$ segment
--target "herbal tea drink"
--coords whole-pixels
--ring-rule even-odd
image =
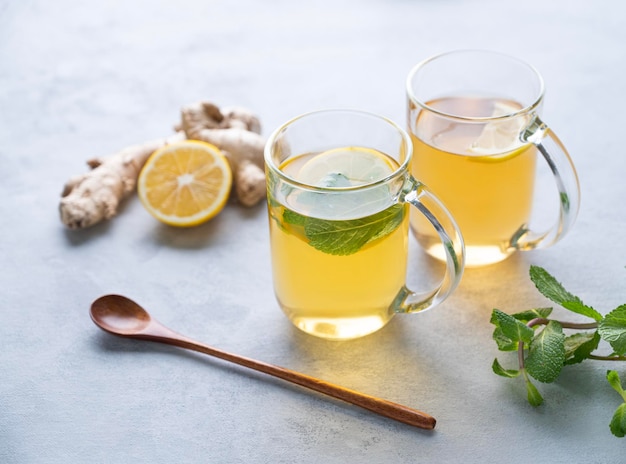
[[[272,265],[275,295],[281,308],[296,327],[310,334],[329,339],[342,340],[364,336],[381,328],[398,312],[417,312],[436,306],[452,292],[460,280],[464,263],[463,243],[455,223],[447,211],[435,197],[407,172],[413,149],[409,136],[393,122],[368,113],[353,111],[330,110],[306,114],[288,122],[276,130],[269,139],[265,151]],[[428,215],[441,233],[440,240],[445,241],[448,252],[446,272],[440,284],[423,295],[414,294],[405,286],[408,246],[408,204],[414,205]]]
[[[547,247],[561,239],[574,223],[579,205],[579,188],[576,172],[567,152],[558,139],[539,118],[538,113],[543,99],[543,82],[535,70],[521,61],[496,53],[477,51],[460,51],[441,55],[421,63],[412,70],[407,80],[409,131],[414,144],[414,157],[411,168],[412,174],[426,184],[447,206],[457,221],[465,240],[468,266],[478,266],[501,261],[515,251]],[[537,154],[543,155],[554,175],[559,194],[554,201],[559,203],[559,218],[550,230],[535,232],[530,226],[533,207]],[[444,253],[431,226],[416,215],[411,220],[411,227],[423,248],[434,257],[444,258]]]
[[[321,336],[337,336],[347,338],[372,332],[382,327],[389,320],[390,303],[403,287],[405,278],[408,240],[408,204],[397,204],[379,211],[374,207],[366,209],[360,203],[355,206],[364,210],[355,219],[341,219],[345,214],[339,214],[333,219],[334,209],[325,213],[315,213],[315,199],[303,194],[287,208],[270,200],[271,249],[275,272],[275,287],[282,307],[296,326]],[[392,174],[398,167],[394,160],[381,153],[354,147],[317,154],[307,154],[287,160],[280,168],[284,173],[297,180],[311,182],[320,186],[365,184],[370,171],[367,167],[370,162],[379,172],[376,181]],[[388,188],[372,189],[371,202],[387,205]],[[360,158],[363,169],[355,171],[352,161]],[[341,210],[352,208],[348,197],[345,205],[340,205]],[[307,176],[308,169],[318,171],[312,176]],[[317,208],[327,208],[323,202]],[[319,219],[315,215],[323,215],[326,219]]]
[[[468,259],[474,265],[499,261],[507,257],[512,251],[510,242],[522,225],[527,225],[531,214],[537,149],[533,144],[517,142],[518,127],[511,127],[513,134],[508,138],[509,146],[503,146],[500,154],[489,154],[495,144],[493,138],[484,136],[489,132],[485,125],[465,125],[457,123],[446,123],[426,112],[421,112],[415,125],[429,128],[421,132],[424,141],[412,134],[415,152],[411,168],[412,173],[435,191],[453,214],[463,233]],[[508,108],[514,111],[521,109],[521,105],[508,101],[486,98],[469,98],[455,97],[426,102],[429,107],[448,113],[459,114],[470,114],[472,110],[491,115],[500,108]],[[440,242],[436,234],[421,216],[415,215],[412,219],[412,227],[417,233],[419,242],[430,254],[443,257]]]

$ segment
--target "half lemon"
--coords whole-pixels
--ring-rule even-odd
[[[201,141],[187,140],[162,147],[151,155],[140,173],[138,181],[138,194],[142,203],[149,213],[159,220],[169,225],[181,227],[191,227],[205,222],[218,214],[226,204],[232,186],[232,173],[227,160],[217,147]]]

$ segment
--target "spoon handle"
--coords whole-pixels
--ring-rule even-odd
[[[435,418],[426,413],[392,402],[352,390],[288,369],[234,354],[211,347],[185,337],[152,320],[147,328],[142,333],[132,336],[135,338],[168,344],[199,352],[261,372],[344,401],[397,421],[424,429],[434,429],[436,422]]]

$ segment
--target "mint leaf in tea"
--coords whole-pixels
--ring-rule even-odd
[[[368,217],[349,220],[326,220],[303,216],[286,209],[283,213],[283,220],[294,225],[303,225],[303,234],[310,245],[322,252],[334,255],[348,255],[358,252],[364,245],[377,239],[382,238],[397,229],[407,213],[407,205],[397,204],[385,210]]]
[[[330,189],[338,189],[338,193],[301,192],[288,198],[291,208],[284,207],[279,224],[321,252],[336,255],[349,255],[357,252],[365,245],[392,233],[402,222],[407,212],[407,206],[403,204],[394,204],[390,206],[391,201],[388,187],[384,185],[377,186],[357,192],[342,191],[342,189],[364,185],[384,179],[398,169],[398,164],[388,156],[376,150],[358,147],[344,147],[330,150],[316,154],[307,154],[291,158],[280,169],[298,181],[312,186]]]

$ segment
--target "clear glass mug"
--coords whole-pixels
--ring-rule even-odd
[[[463,234],[467,256],[466,266],[479,266],[501,261],[516,251],[543,248],[554,244],[570,230],[576,219],[580,201],[579,184],[575,168],[563,144],[538,116],[545,92],[542,77],[534,68],[520,60],[500,53],[476,50],[460,50],[439,55],[421,62],[410,71],[407,81],[408,111],[408,129],[414,144],[414,157],[410,171],[440,198],[454,216]],[[547,230],[530,230],[530,225],[538,152],[542,155],[552,172],[558,189],[559,215],[554,225]],[[411,227],[422,247],[431,255],[441,259],[446,257],[437,237],[421,217],[414,215],[411,219]]]
[[[348,110],[326,110],[305,114],[287,122],[273,132],[265,148],[272,268],[275,294],[281,308],[295,326],[307,333],[327,339],[344,340],[364,336],[381,328],[397,313],[417,312],[432,308],[444,300],[458,285],[464,266],[464,244],[456,223],[443,205],[425,186],[410,175],[408,168],[412,155],[412,143],[407,133],[392,121],[370,113]],[[444,277],[432,290],[418,294],[406,288],[409,223],[409,204],[414,206],[435,228],[445,251],[446,269]]]

